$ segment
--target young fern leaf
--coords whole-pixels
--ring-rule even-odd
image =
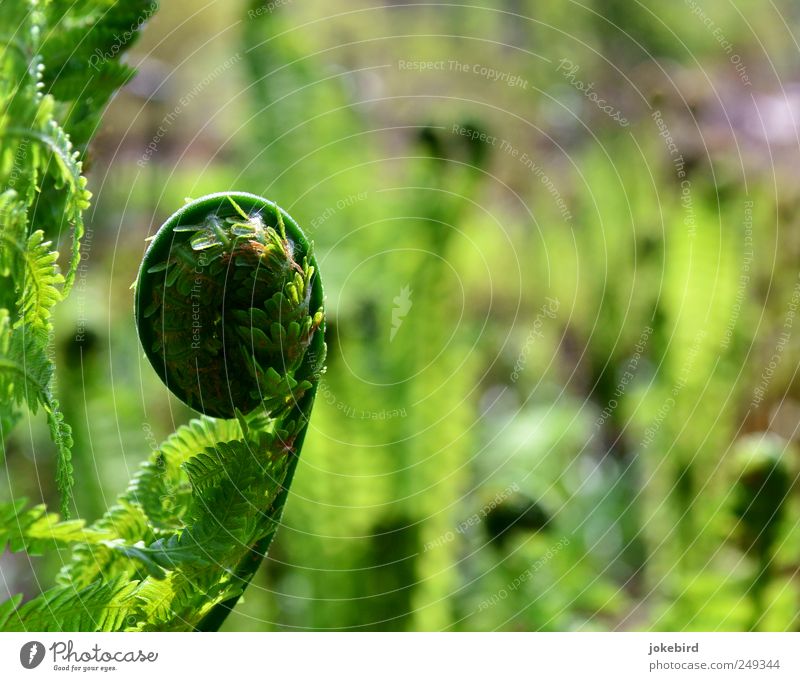
[[[34,414],[42,402],[42,396],[47,395],[53,371],[52,363],[48,359],[35,333],[26,333],[25,327],[12,330],[8,311],[0,308],[0,393],[7,404],[18,405],[28,404]]]
[[[50,242],[44,242],[44,233],[38,229],[28,239],[26,246],[21,247],[17,244],[25,264],[25,274],[23,280],[23,288],[19,301],[19,315],[14,327],[25,325],[32,331],[40,332],[46,335],[50,327],[51,310],[62,298],[62,287],[64,280],[58,270],[58,253],[50,249]]]
[[[52,393],[53,365],[47,356],[41,335],[24,325],[11,329],[7,311],[0,309],[0,393],[5,404],[21,406],[27,404],[32,413],[36,413],[40,405],[46,414],[51,437],[57,448],[57,485],[61,494],[61,513],[68,518],[68,505],[73,484],[71,457],[72,440],[70,427],[65,422],[57,401]]]
[[[92,543],[99,542],[107,538],[109,534],[86,528],[83,520],[60,521],[58,515],[48,512],[43,504],[26,509],[27,499],[21,499],[13,503],[0,504],[0,552],[6,548],[14,552],[24,551],[31,555],[41,555],[49,550],[69,548],[79,543]]]
[[[22,600],[22,594],[19,594],[12,597],[0,604],[0,630],[6,630],[6,625],[8,621],[15,612]]]
[[[218,600],[211,606],[207,598],[189,619],[189,612],[161,624],[168,629],[190,623],[194,628],[217,629],[259,564],[278,525],[305,432],[325,354],[322,291],[309,244],[292,218],[267,199],[244,193],[210,195],[186,205],[166,222],[147,251],[136,287],[137,324],[146,353],[157,372],[178,397],[201,411],[239,424],[241,438],[203,448],[183,466],[192,492],[185,514],[186,528],[149,546],[138,546],[127,554],[144,564],[154,579],[159,569],[171,572],[170,579],[201,579]],[[208,306],[201,310],[197,303],[200,297]]]
[[[69,293],[75,278],[80,258],[80,242],[85,230],[82,212],[89,207],[91,194],[86,188],[87,180],[82,174],[82,164],[67,135],[54,118],[55,101],[51,95],[41,95],[38,84],[31,96],[37,105],[33,118],[23,125],[18,125],[22,112],[15,112],[12,105],[7,121],[15,124],[0,126],[0,135],[5,143],[25,144],[26,154],[32,149],[31,158],[33,162],[33,180],[45,174],[51,181],[43,186],[56,192],[56,196],[45,200],[43,207],[34,209],[38,215],[44,214],[50,229],[54,224],[60,228],[63,222],[72,226],[73,231],[70,263],[64,281],[64,296]],[[46,210],[49,203],[54,203],[58,212],[49,214]]]
[[[56,482],[62,498],[62,513],[67,514],[72,486],[71,432],[60,411],[55,395],[53,362],[45,351],[52,331],[51,314],[53,307],[68,294],[77,276],[84,225],[83,213],[89,206],[90,197],[80,158],[112,93],[132,75],[132,69],[119,64],[119,56],[135,41],[137,30],[157,9],[155,2],[103,0],[16,0],[0,3],[0,179],[4,188],[0,198],[0,407],[0,424],[3,438],[18,419],[16,408],[27,404],[33,413],[42,405],[57,452]],[[72,232],[69,262],[62,277],[58,265],[58,254],[49,247],[69,228]],[[118,34],[126,31],[126,42],[120,46]]]
[[[47,629],[72,626],[105,630],[217,630],[251,579],[277,530],[302,444],[325,356],[322,288],[308,242],[292,218],[271,202],[248,193],[211,195],[190,203],[166,221],[146,253],[136,285],[136,322],[147,356],[179,399],[218,418],[205,416],[176,431],[146,462],[118,502],[103,518],[85,530],[87,537],[74,545],[73,557],[59,575],[59,586],[16,611],[8,620],[8,627]],[[48,606],[56,610],[51,624],[41,618]],[[76,598],[89,598],[88,608],[77,610]],[[199,318],[207,327],[191,326]],[[195,300],[203,298],[202,314]]]
[[[80,590],[57,587],[26,603],[6,617],[5,631],[88,631],[107,632],[122,631],[135,623],[131,608],[134,594],[139,583],[118,579],[96,582]]]
[[[204,417],[181,427],[163,443],[142,466],[116,504],[102,518],[92,525],[91,529],[100,533],[109,541],[105,543],[76,547],[72,561],[65,565],[59,577],[59,582],[65,585],[82,587],[106,576],[118,574],[134,574],[139,566],[129,560],[123,547],[149,544],[184,527],[187,508],[191,498],[191,489],[182,465],[196,453],[221,441],[226,441],[240,436],[241,432],[236,422],[215,420]]]
[[[93,136],[104,108],[113,93],[134,75],[134,70],[115,58],[118,53],[131,47],[138,39],[138,31],[131,32],[132,27],[141,27],[158,10],[158,4],[152,0],[94,0],[90,2],[76,2],[72,0],[50,0],[46,7],[46,24],[48,29],[42,41],[41,51],[44,63],[57,67],[46,69],[42,77],[44,89],[59,102],[59,118],[74,144],[82,151]],[[125,35],[124,42],[119,39]]]
[[[0,318],[0,386],[6,385],[6,398],[10,396],[17,405],[28,403],[34,413],[40,404],[46,412],[52,440],[57,448],[57,484],[62,500],[62,513],[66,515],[73,485],[71,458],[72,437],[69,425],[65,423],[52,390],[53,365],[44,350],[49,340],[51,310],[62,298],[61,286],[64,282],[57,265],[58,254],[50,249],[41,230],[34,231],[25,243],[20,243],[11,229],[0,233],[3,248],[4,258],[0,266],[7,270],[20,269],[23,273],[18,286],[18,303],[16,321],[11,328],[7,311]],[[7,201],[12,199],[8,192],[4,195]]]
[[[71,452],[73,444],[71,427],[66,423],[57,400],[51,397],[44,406],[47,417],[51,440],[56,444],[57,450],[56,484],[60,494],[61,504],[61,512],[63,516],[69,517],[69,503],[72,498],[72,491],[74,484],[72,458]]]

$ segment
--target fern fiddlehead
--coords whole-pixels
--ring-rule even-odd
[[[280,492],[271,502],[280,514],[303,439],[325,353],[322,290],[309,243],[293,219],[275,204],[254,194],[221,192],[193,201],[170,217],[155,237],[143,261],[137,283],[135,306],[138,330],[147,355],[163,382],[186,404],[212,417],[240,419],[247,442],[277,458],[271,482]],[[238,567],[241,579],[249,580],[272,539],[272,531],[260,536]],[[186,464],[193,485],[202,489],[202,481],[215,472],[218,460],[196,460]],[[215,628],[225,615],[224,607],[204,616],[204,627]],[[249,426],[246,413],[254,416]]]
[[[206,415],[179,429],[149,458],[115,506],[89,528],[79,522],[59,523],[38,508],[16,516],[25,519],[10,538],[0,535],[0,543],[36,551],[49,542],[73,547],[73,558],[59,573],[59,586],[18,608],[0,614],[0,628],[39,630],[217,630],[257,570],[277,529],[302,444],[325,356],[323,293],[310,245],[294,220],[274,203],[249,193],[222,193],[192,201],[167,220],[146,251],[134,294],[137,326],[146,354],[157,372],[177,398]]]
[[[237,411],[248,413],[261,404],[275,414],[297,402],[311,385],[307,377],[298,372],[322,319],[321,293],[306,241],[291,217],[269,201],[248,193],[214,194],[188,204],[169,219],[155,237],[143,261],[137,283],[136,304],[137,326],[148,358],[164,382],[185,404],[213,417],[234,418]]]

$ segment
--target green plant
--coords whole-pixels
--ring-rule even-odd
[[[136,305],[137,325],[146,353],[162,380],[189,406],[211,416],[234,419],[238,412],[250,412],[262,404],[277,417],[300,401],[312,383],[295,378],[316,331],[322,323],[321,293],[312,287],[315,268],[309,264],[310,250],[303,234],[291,217],[271,202],[247,193],[214,194],[186,205],[163,225],[144,258],[137,283]]]
[[[61,520],[42,505],[30,506],[24,498],[0,505],[0,548],[37,554],[67,548],[73,555],[59,573],[56,586],[21,606],[21,595],[0,604],[0,628],[8,630],[216,630],[253,576],[275,533],[301,448],[325,355],[322,288],[309,244],[293,219],[271,202],[249,193],[211,194],[187,205],[166,221],[146,253],[136,287],[136,319],[140,336],[152,365],[178,397],[205,415],[176,430],[146,461],[117,502],[92,526],[81,520]],[[0,86],[0,173],[7,189],[0,195],[0,283],[0,432],[4,440],[25,409],[45,411],[58,452],[58,483],[66,516],[71,495],[70,430],[59,411],[54,382],[54,362],[47,350],[53,332],[52,307],[66,296],[77,273],[84,212],[90,201],[80,161],[108,97],[133,73],[113,58],[91,61],[92,56],[122,53],[116,31],[139,24],[156,9],[153,3],[116,3],[104,0],[68,4],[54,1],[47,3],[2,3],[0,17],[2,27],[20,27],[15,35],[3,35]],[[66,224],[72,228],[72,256],[63,277],[51,242]],[[194,307],[200,286],[203,305]]]
[[[68,295],[77,274],[84,226],[83,215],[92,196],[86,188],[81,156],[95,131],[101,113],[112,94],[135,73],[118,59],[139,35],[135,28],[155,12],[158,3],[148,0],[119,3],[108,0],[78,2],[21,0],[0,5],[0,217],[0,434],[3,440],[20,417],[19,407],[25,406],[33,412],[43,408],[58,452],[57,484],[62,496],[61,513],[68,515],[72,483],[71,430],[61,414],[54,383],[54,362],[48,349],[53,331],[51,316],[53,307]],[[59,270],[59,255],[51,245],[66,231],[71,231],[70,258],[64,274]],[[120,33],[128,39],[120,44]]]
[[[179,429],[149,458],[115,506],[89,528],[80,521],[59,522],[41,506],[25,511],[21,503],[4,509],[0,543],[35,553],[52,542],[73,548],[73,559],[60,571],[59,586],[16,610],[6,607],[4,626],[9,629],[46,630],[215,630],[251,579],[275,533],[304,437],[325,354],[321,285],[307,241],[291,217],[269,201],[243,192],[202,197],[175,213],[158,232],[144,259],[135,291],[139,333],[154,367],[180,398],[201,411],[231,419],[203,417]],[[199,288],[205,287],[202,315],[194,310]],[[207,327],[191,326],[196,314]],[[232,386],[227,401],[221,386]]]

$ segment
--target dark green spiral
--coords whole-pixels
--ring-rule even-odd
[[[186,204],[163,224],[147,250],[137,280],[135,305],[137,328],[148,359],[169,389],[187,405],[209,416],[228,418],[262,407],[273,417],[296,405],[315,383],[324,358],[322,291],[309,243],[293,219],[273,202],[252,194],[231,192],[209,195]]]

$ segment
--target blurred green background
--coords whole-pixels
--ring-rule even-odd
[[[92,149],[89,173],[94,198],[77,286],[56,319],[59,399],[74,429],[77,513],[91,520],[103,514],[145,455],[192,414],[169,395],[143,356],[133,324],[131,287],[149,235],[187,198],[234,188],[264,195],[287,209],[314,241],[327,296],[329,361],[284,519],[271,553],[225,630],[685,630],[800,630],[800,467],[794,444],[800,419],[799,200],[796,178],[800,111],[797,3],[736,0],[538,2],[519,0],[453,5],[275,0],[268,2],[165,2],[130,57],[140,74],[113,100]],[[52,450],[42,418],[29,417],[11,435],[0,493],[55,502]],[[33,594],[51,582],[59,558],[0,557],[6,589]]]

